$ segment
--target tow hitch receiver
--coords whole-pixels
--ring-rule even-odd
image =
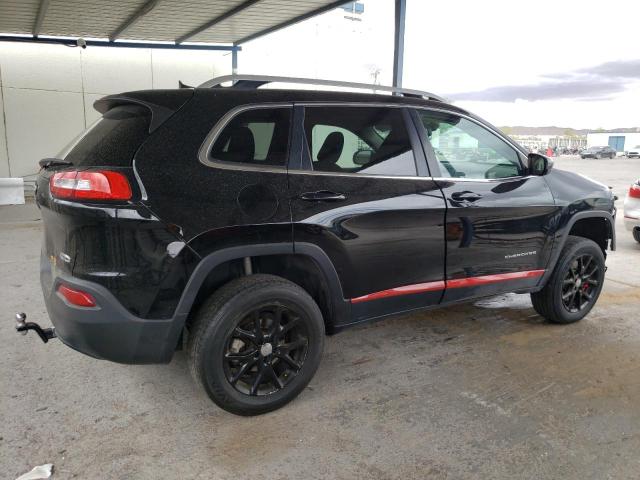
[[[56,338],[57,336],[54,328],[47,328],[43,329],[36,323],[30,322],[26,322],[26,313],[16,313],[15,317],[16,321],[16,330],[23,335],[27,334],[28,330],[34,330],[40,337],[43,342],[46,343],[51,339]]]

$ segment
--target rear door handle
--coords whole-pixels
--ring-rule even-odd
[[[469,191],[463,191],[461,192],[454,192],[451,196],[452,199],[456,201],[462,201],[473,202],[479,200],[483,195],[473,192]]]
[[[300,199],[307,201],[314,201],[318,202],[323,201],[341,201],[346,200],[346,196],[344,194],[331,191],[321,190],[322,191],[310,192],[305,192],[300,195]]]

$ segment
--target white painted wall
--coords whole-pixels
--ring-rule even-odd
[[[217,75],[229,74],[231,69],[230,52],[185,51],[91,47],[86,50],[58,45],[41,45],[0,42],[0,177],[29,177],[38,170],[37,162],[42,158],[55,155],[71,140],[100,116],[92,107],[95,100],[109,94],[142,89],[177,88],[179,79],[190,85],[196,85]]]

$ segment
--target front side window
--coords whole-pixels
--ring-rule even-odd
[[[238,114],[225,126],[218,136],[210,151],[210,160],[217,161],[239,163],[260,166],[280,167],[286,164],[289,137],[290,119],[291,112],[290,108],[256,108]]]
[[[442,112],[418,111],[421,120],[426,134],[431,145],[440,168],[440,176],[476,179],[494,179],[505,178],[523,175],[524,171],[516,150],[489,130],[472,121],[456,115]]]
[[[305,108],[305,133],[314,171],[341,173],[353,173],[375,175],[410,176],[416,175],[416,168],[414,156],[404,122],[401,110],[397,108],[369,107],[318,107]]]

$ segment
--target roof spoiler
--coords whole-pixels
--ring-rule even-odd
[[[149,134],[153,133],[156,129],[172,116],[193,94],[193,90],[185,89],[169,93],[158,91],[147,91],[110,95],[97,100],[92,104],[99,113],[103,114],[116,107],[126,105],[137,105],[148,109],[151,114],[151,120],[149,126]]]

